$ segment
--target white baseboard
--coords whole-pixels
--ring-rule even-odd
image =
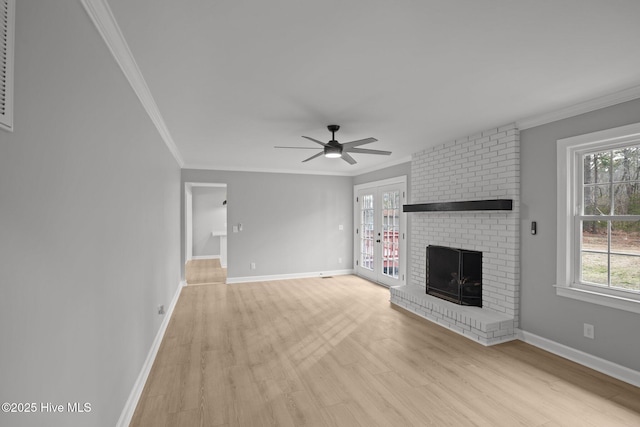
[[[202,256],[192,256],[190,260],[203,260],[216,259],[220,259],[221,257],[221,255],[206,255]]]
[[[144,387],[147,381],[150,372],[161,344],[169,322],[182,288],[187,284],[183,280],[179,285],[169,306],[166,311],[161,325],[152,344],[151,348],[144,363],[132,390],[126,402],[116,426],[117,427],[126,427],[130,425],[133,416]]]
[[[227,277],[226,282],[228,284],[256,282],[280,280],[295,279],[303,278],[320,277],[355,274],[353,269],[346,269],[344,270],[339,270],[320,272],[298,273],[275,275],[257,276],[235,277]]]
[[[592,355],[556,342],[522,330],[517,331],[518,338],[522,341],[607,375],[635,386],[640,387],[640,372]],[[159,349],[182,288],[187,285],[183,280],[179,285],[169,306],[133,388],[117,422],[116,427],[125,427],[129,426]],[[347,269],[324,272],[297,273],[280,275],[258,276],[227,278],[227,284],[291,279],[315,277],[322,277],[354,274],[354,270]]]
[[[592,369],[627,383],[640,387],[640,372],[631,369],[567,346],[519,329],[518,334],[518,338],[522,341]]]

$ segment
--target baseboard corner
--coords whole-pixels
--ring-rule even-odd
[[[135,382],[131,392],[124,406],[118,421],[115,427],[128,427],[131,422],[143,390],[158,352],[171,317],[183,287],[187,285],[184,280],[179,282],[175,293],[169,306],[166,311],[162,322],[139,374]]]

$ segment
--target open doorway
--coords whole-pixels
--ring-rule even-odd
[[[185,249],[186,253],[185,276],[186,285],[221,283],[226,283],[227,261],[227,191],[226,184],[196,183],[185,183]]]

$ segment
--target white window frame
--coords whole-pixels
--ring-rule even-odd
[[[582,190],[580,173],[582,169],[582,153],[600,150],[605,150],[633,144],[640,144],[640,123],[630,125],[563,139],[557,140],[557,265],[555,286],[557,295],[623,310],[640,313],[640,293],[584,284],[579,282],[580,250],[580,232],[579,228],[581,211]]]

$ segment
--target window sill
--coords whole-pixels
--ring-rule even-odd
[[[605,294],[586,290],[560,285],[554,285],[557,295],[582,301],[609,307],[640,314],[640,301],[638,300]]]

